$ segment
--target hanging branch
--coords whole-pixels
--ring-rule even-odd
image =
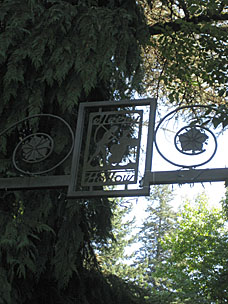
[[[183,22],[187,22],[191,25],[192,24],[196,25],[204,22],[223,21],[227,21],[228,19],[228,13],[220,14],[211,14],[209,11],[207,14],[203,14],[199,16],[194,16],[190,18],[189,18],[187,14],[184,18],[180,18],[174,21],[166,22],[164,23],[160,22],[153,24],[155,25],[150,26],[149,31],[150,35],[157,35],[161,34],[165,32],[167,28],[168,28],[174,31],[172,32],[177,32],[181,30],[182,28],[182,24]]]

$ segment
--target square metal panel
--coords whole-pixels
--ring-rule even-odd
[[[68,194],[69,197],[113,196],[136,196],[149,194],[149,185],[142,186],[142,180],[146,171],[151,171],[151,166],[153,139],[156,105],[156,100],[152,99],[143,99],[141,100],[127,100],[115,102],[111,101],[99,102],[81,103],[79,109],[75,141],[71,174],[71,179]]]

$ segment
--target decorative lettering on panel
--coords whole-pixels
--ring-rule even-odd
[[[135,110],[129,111],[121,110],[123,111],[96,112],[90,113],[89,118],[88,130],[85,149],[81,186],[87,186],[123,185],[132,184],[137,183],[140,145],[142,126],[143,110]]]

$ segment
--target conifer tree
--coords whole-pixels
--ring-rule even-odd
[[[131,96],[133,90],[140,89],[141,69],[140,47],[146,40],[147,35],[145,19],[140,8],[135,1],[105,1],[21,0],[2,0],[0,4],[0,131],[28,116],[44,113],[54,114],[64,119],[74,128],[76,122],[79,103],[85,101],[103,100]],[[93,241],[99,243],[109,236],[111,229],[111,203],[107,199],[67,200],[65,189],[57,190],[21,191],[2,191],[0,197],[0,303],[35,303],[82,303],[136,303],[137,299],[118,281],[109,283],[100,272],[92,246]],[[15,134],[14,141],[1,140],[1,159],[9,160],[1,162],[1,176],[8,177],[12,168],[10,160],[14,142],[20,140],[21,134]],[[59,150],[64,148],[64,130],[58,129],[60,140],[58,144]],[[51,174],[69,173],[67,164],[64,164]]]
[[[172,231],[175,227],[175,213],[169,203],[174,197],[170,188],[168,185],[161,185],[152,187],[149,202],[146,212],[147,216],[140,230],[138,240],[141,245],[140,249],[139,249],[135,263],[137,265],[139,276],[137,279],[140,285],[149,289],[153,296],[157,298],[157,300],[161,299],[165,300],[163,293],[165,293],[166,289],[165,281],[156,276],[156,271],[169,255],[168,251],[163,249],[162,245],[162,241],[165,235]]]
[[[129,265],[130,261],[133,257],[132,254],[128,254],[127,250],[130,250],[131,245],[133,245],[136,241],[136,236],[133,231],[135,223],[135,218],[131,218],[129,217],[132,210],[132,204],[128,204],[123,206],[115,204],[112,217],[112,237],[103,244],[99,244],[98,251],[98,259],[100,263],[103,272],[109,274],[115,275],[126,280],[130,279],[132,275],[131,272],[134,271]]]

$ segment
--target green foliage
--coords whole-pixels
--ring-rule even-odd
[[[81,303],[87,303],[89,300],[81,294],[91,271],[91,276],[100,276],[99,283],[108,285],[104,278],[100,275],[92,248],[91,243],[94,239],[98,240],[104,238],[110,228],[108,219],[110,210],[108,203],[100,206],[100,211],[104,208],[103,215],[108,216],[105,222],[98,220],[101,216],[99,212],[95,213],[94,207],[90,208],[73,200],[67,202],[64,193],[60,194],[55,191],[28,191],[15,194],[11,193],[4,194],[1,199],[0,226],[1,235],[0,238],[0,248],[1,266],[4,271],[1,272],[0,284],[5,287],[2,297],[2,303],[26,303],[30,299],[32,303],[65,303],[73,296],[82,297]],[[81,285],[82,290],[76,288],[73,293],[71,285],[75,284]],[[102,235],[99,231],[104,223],[105,225],[106,233]],[[92,298],[100,296],[94,294]],[[94,217],[91,221],[87,219]],[[53,298],[52,302],[48,301]],[[60,299],[64,296],[64,300]]]
[[[226,187],[225,197],[222,202],[223,212],[224,210],[224,216],[226,219],[227,221],[228,219],[228,187],[227,189]],[[226,186],[227,187],[227,183]]]
[[[131,263],[135,254],[131,246],[136,244],[137,240],[137,235],[134,230],[135,218],[130,217],[132,210],[132,206],[129,202],[124,206],[124,199],[115,201],[113,206],[112,225],[112,233],[106,241],[99,244],[94,244],[98,262],[102,272],[108,280],[108,281],[112,286],[115,297],[115,303],[133,303],[147,303],[146,297],[149,293],[136,282],[138,274],[135,268]],[[120,202],[122,204],[115,204]]]
[[[163,31],[158,38],[152,38],[149,48],[158,53],[157,57],[148,54],[149,58],[158,63],[156,68],[149,66],[144,77],[142,64],[141,51],[148,43],[151,23],[146,24],[145,9],[141,1],[101,0],[1,0],[0,5],[0,131],[26,116],[41,113],[49,113],[62,116],[74,127],[78,111],[78,104],[83,101],[105,100],[132,97],[135,90],[143,92],[143,76],[146,82],[156,71],[155,84],[164,82],[171,98],[178,99],[182,93],[183,100],[192,100],[195,87],[200,88],[206,82],[221,98],[225,96],[227,76],[225,68],[227,55],[225,43],[224,25],[212,20],[191,22],[191,28],[187,20],[177,20],[178,9],[173,12],[173,1],[155,1],[151,6],[159,4],[156,10],[152,9],[154,23],[163,22],[166,27],[158,26]],[[8,304],[47,303],[111,304],[142,303],[140,290],[131,285],[125,285],[123,281],[110,274],[106,277],[100,271],[93,245],[99,246],[111,237],[111,202],[105,199],[77,200],[66,201],[65,189],[47,191],[20,191],[16,192],[4,191],[0,194],[0,287],[0,303]],[[218,14],[217,1],[207,1],[206,5],[190,0],[186,4],[191,18],[204,14]],[[15,173],[9,172],[13,141],[6,136],[1,138],[2,151],[0,160],[2,176],[11,176]],[[172,23],[167,26],[168,21],[175,21],[179,29],[173,31]],[[64,130],[59,129],[60,137],[65,138]],[[58,174],[64,172],[67,168],[59,168]],[[59,148],[65,144],[63,140],[58,143]],[[227,123],[222,112],[223,125]],[[225,16],[223,6],[220,13]],[[120,258],[123,251],[123,246],[119,253]],[[183,1],[178,1],[179,8]]]
[[[148,205],[147,211],[148,215],[140,231],[138,239],[141,244],[140,248],[136,253],[136,257],[133,265],[128,266],[128,276],[122,270],[118,261],[123,248],[119,251],[114,242],[113,247],[102,248],[103,252],[99,257],[101,260],[101,264],[107,274],[115,274],[124,279],[135,288],[135,286],[142,286],[141,295],[147,303],[165,303],[169,304],[196,303],[218,304],[227,303],[227,262],[228,258],[227,253],[227,199],[223,200],[223,209],[213,208],[209,208],[207,198],[204,194],[198,196],[195,202],[186,201],[181,208],[177,215],[173,212],[168,203],[173,197],[170,189],[166,186],[157,186],[153,187],[150,199],[151,205]],[[121,213],[116,209],[119,220],[116,226],[115,234],[117,237],[117,246],[122,243],[121,234],[124,231],[121,219]]]
[[[132,1],[129,8],[125,5],[113,5],[111,1],[104,6],[99,6],[98,1],[93,1],[87,4],[80,1],[35,1],[31,2],[26,0],[18,2],[14,0],[1,2],[0,20],[1,24],[0,37],[1,52],[0,57],[0,63],[2,74],[0,78],[1,96],[1,114],[6,104],[8,111],[11,104],[11,114],[16,107],[31,114],[39,113],[48,102],[49,108],[55,101],[63,111],[70,111],[80,99],[86,100],[91,91],[102,84],[108,89],[110,94],[124,95],[125,91],[134,89],[138,86],[140,74],[140,45],[145,42],[146,34],[142,13]]]
[[[150,196],[148,206],[146,210],[147,215],[145,220],[138,235],[138,240],[141,246],[138,251],[135,260],[135,264],[137,271],[136,279],[139,285],[149,290],[158,301],[161,297],[164,301],[165,296],[166,285],[156,274],[157,268],[169,258],[169,251],[164,249],[162,245],[165,235],[173,230],[175,226],[175,213],[169,203],[173,198],[172,192],[168,185],[153,186]]]
[[[215,208],[209,209],[205,196],[199,196],[194,205],[190,202],[186,202],[178,216],[177,228],[172,233],[167,234],[163,242],[163,249],[170,251],[170,256],[160,267],[158,274],[165,278],[168,283],[168,287],[174,299],[172,303],[193,303],[227,303],[227,281],[226,277],[227,269],[227,230],[222,211]]]
[[[170,102],[178,104],[183,103],[189,104],[194,103],[206,104],[209,103],[223,104],[226,102],[227,90],[227,58],[228,54],[227,47],[227,22],[228,18],[227,9],[227,1],[197,1],[193,0],[181,1],[165,1],[155,0],[151,6],[142,1],[150,27],[151,39],[151,44],[146,47],[144,51],[143,58],[146,70],[145,78],[145,82],[147,89],[153,95],[158,95],[161,99],[168,98]]]
[[[106,240],[105,243],[95,244],[97,253],[97,258],[102,271],[106,275],[116,276],[123,279],[128,280],[132,277],[134,270],[133,268],[129,266],[129,261],[132,257],[132,255],[127,254],[126,251],[132,245],[136,242],[136,237],[133,233],[134,223],[135,225],[135,219],[130,219],[129,215],[132,210],[132,205],[128,204],[125,206],[121,206],[117,204],[118,200],[113,206],[112,222],[112,234],[109,239]]]
[[[141,87],[142,74],[140,53],[141,47],[148,39],[145,18],[139,6],[133,1],[80,1],[46,0],[42,1],[32,0],[2,0],[0,4],[0,127],[1,131],[26,116],[43,113],[55,114],[65,119],[74,127],[78,111],[78,104],[83,101],[105,100],[131,96],[133,91]],[[3,287],[0,298],[3,303],[56,303],[116,303],[111,281],[106,278],[100,272],[92,244],[102,243],[110,236],[111,224],[111,203],[106,199],[93,198],[87,201],[81,200],[67,200],[64,189],[49,191],[34,191],[2,192],[0,199],[0,266],[1,272],[0,283]],[[7,177],[15,173],[9,173],[14,140],[19,141],[16,131],[13,139],[7,136],[1,138],[1,175]],[[57,152],[64,147],[65,130],[56,125],[51,132],[58,132]],[[123,283],[120,292],[119,302],[134,303],[133,294],[125,297],[124,290],[128,290]],[[58,169],[57,175],[67,171],[67,164]]]

